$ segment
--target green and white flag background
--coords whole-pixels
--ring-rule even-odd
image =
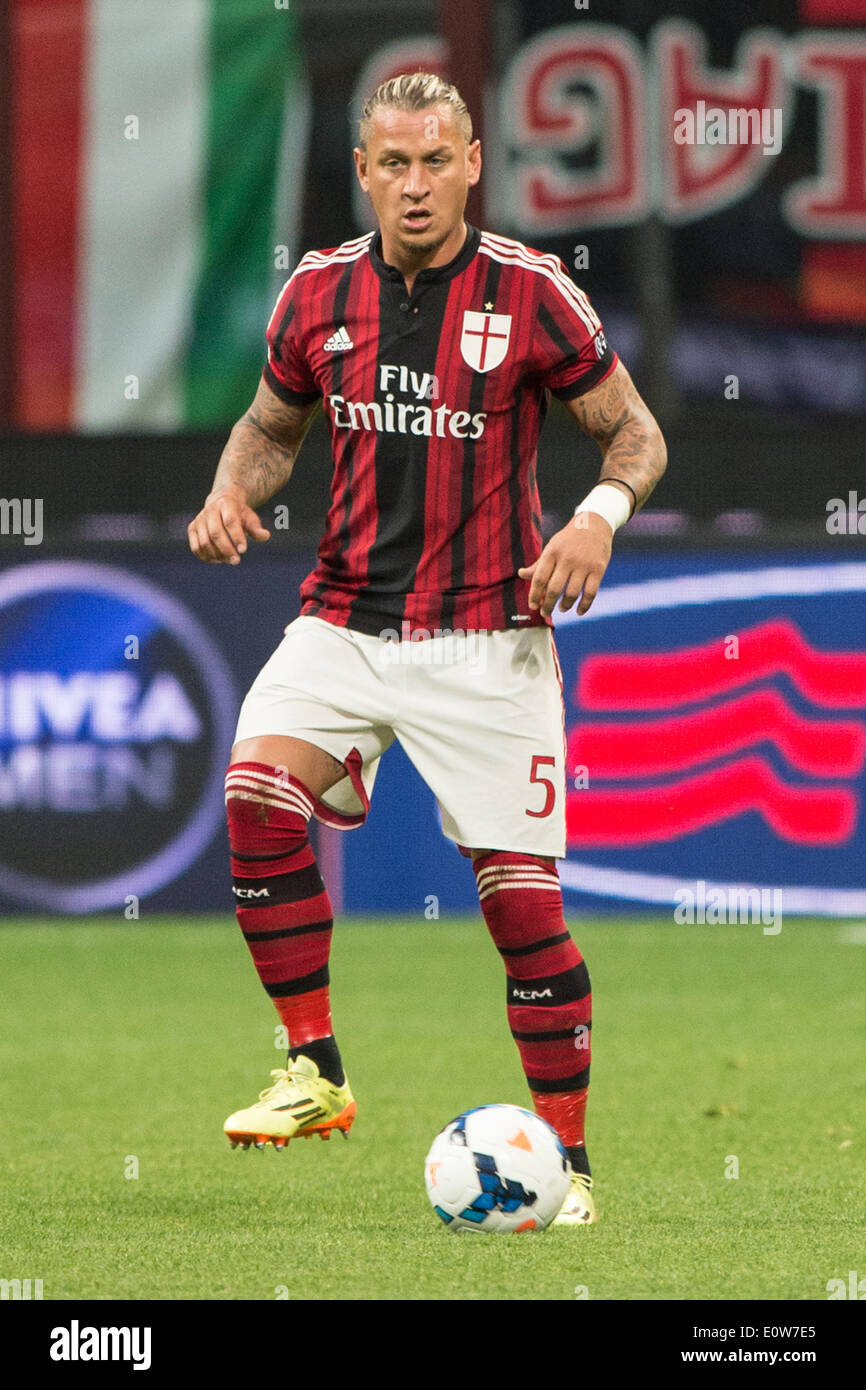
[[[28,428],[111,430],[171,429],[222,424],[235,418],[251,400],[264,357],[264,331],[276,291],[297,259],[298,218],[310,113],[294,17],[268,0],[17,0],[13,18],[14,58],[17,422]]]

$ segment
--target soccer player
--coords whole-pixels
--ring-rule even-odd
[[[418,71],[380,85],[364,107],[354,165],[378,219],[378,231],[303,257],[278,298],[267,329],[268,358],[253,403],[231,432],[206,503],[189,528],[191,549],[203,561],[239,564],[249,541],[269,539],[256,510],[287,482],[312,417],[324,408],[334,461],[331,501],[316,567],[301,587],[302,609],[244,700],[225,783],[236,913],[260,977],[288,1032],[288,1064],[252,1105],[229,1116],[224,1128],[232,1144],[281,1147],[297,1136],[351,1129],[356,1109],[331,1024],[328,966],[333,912],[306,833],[311,816],[332,827],[354,828],[366,817],[379,760],[396,737],[438,800],[444,832],[472,859],[483,916],[506,966],[508,1018],[536,1110],[558,1133],[569,1156],[573,1179],[558,1222],[574,1225],[597,1220],[583,1129],[589,1076],[590,983],[586,965],[566,926],[555,860],[565,854],[565,756],[561,683],[550,620],[553,608],[589,610],[608,564],[614,531],[646,500],[664,470],[667,453],[657,425],[604,335],[598,316],[557,259],[464,222],[468,189],[481,177],[481,153],[465,103],[453,85]],[[541,547],[535,451],[550,392],[558,397],[602,451],[601,477],[568,524]]]

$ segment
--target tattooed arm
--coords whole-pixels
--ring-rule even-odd
[[[596,440],[602,452],[603,464],[598,481],[619,485],[632,504],[632,511],[637,510],[648,498],[666,469],[666,447],[657,423],[637,391],[625,366],[620,361],[613,372],[595,389],[563,403],[587,434]]]
[[[598,386],[564,404],[582,427],[599,445],[604,459],[598,481],[617,487],[629,500],[633,511],[644,504],[664,472],[667,459],[665,444],[657,423],[639,395],[626,368],[620,361],[607,379]],[[586,613],[593,602],[610,559],[613,529],[602,516],[585,511],[552,537],[535,563],[518,571],[521,578],[531,580],[529,606],[549,616],[561,597],[561,610],[570,609],[579,598],[578,614]]]
[[[220,460],[212,489],[203,508],[188,527],[189,543],[194,554],[206,562],[238,564],[246,548],[246,536],[262,542],[271,535],[262,525],[254,509],[270,498],[288,481],[299,449],[321,401],[298,406],[282,402],[261,380],[253,403],[233,428]]]

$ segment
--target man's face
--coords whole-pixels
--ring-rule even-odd
[[[480,179],[480,141],[468,145],[450,107],[444,103],[415,113],[382,107],[374,113],[366,151],[356,147],[354,154],[360,185],[370,196],[386,246],[398,248],[406,257],[425,256],[439,248],[461,224],[469,187]]]

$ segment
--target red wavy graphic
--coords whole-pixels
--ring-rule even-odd
[[[866,728],[856,721],[809,720],[792,711],[783,695],[773,689],[749,693],[705,711],[638,722],[592,723],[573,730],[568,741],[568,767],[587,766],[590,779],[640,778],[676,772],[770,741],[795,769],[811,775],[837,777],[855,776],[863,767],[866,754]]]
[[[852,651],[822,652],[810,647],[795,623],[783,618],[759,624],[738,634],[739,656],[735,659],[725,657],[727,637],[672,652],[658,653],[587,656],[580,671],[574,698],[585,709],[646,709],[668,708],[723,695],[743,685],[782,674],[788,676],[799,691],[817,705],[829,708],[852,708],[866,705],[866,654]]]
[[[773,831],[786,840],[806,846],[839,845],[849,838],[856,824],[857,798],[849,789],[793,787],[780,780],[762,758],[753,755],[661,787],[600,790],[589,788],[570,792],[567,799],[567,831],[569,844],[583,847],[644,846],[702,830],[715,823],[750,812],[758,812]]]

